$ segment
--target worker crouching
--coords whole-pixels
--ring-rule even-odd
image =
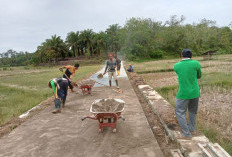
[[[52,88],[55,98],[54,102],[55,104],[55,110],[51,113],[60,113],[61,111],[61,101],[62,103],[62,107],[66,106],[65,105],[66,97],[67,97],[68,87],[69,84],[67,79],[63,78],[53,78],[55,79],[51,79],[48,84],[49,88]]]

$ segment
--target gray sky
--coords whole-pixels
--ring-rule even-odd
[[[169,19],[171,15],[184,15],[186,18],[185,23],[189,23],[192,24],[194,22],[198,23],[201,19],[205,18],[209,20],[215,20],[218,26],[228,26],[232,20],[232,15],[231,11],[232,7],[232,0],[0,0],[0,52],[4,52],[9,49],[13,49],[17,51],[25,51],[34,52],[43,41],[55,34],[65,39],[68,32],[73,31],[80,31],[86,29],[92,29],[96,32],[105,30],[109,25],[116,24],[123,26],[128,18],[134,17],[149,18],[158,21],[162,21],[164,22]]]

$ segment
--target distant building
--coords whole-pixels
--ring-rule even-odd
[[[212,55],[216,55],[217,57],[217,50],[210,50],[212,51],[208,51],[202,54],[204,60],[208,60],[212,59]]]

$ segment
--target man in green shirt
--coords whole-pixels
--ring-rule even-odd
[[[198,101],[200,96],[200,92],[198,83],[198,79],[200,79],[202,74],[201,71],[201,67],[199,62],[191,59],[192,57],[192,51],[189,49],[184,49],[181,54],[182,61],[179,62],[174,65],[174,70],[178,76],[179,88],[176,98],[177,98],[176,103],[176,114],[178,121],[179,124],[182,130],[182,134],[183,135],[178,138],[187,139],[191,139],[193,134],[195,133],[196,118],[198,107]],[[186,116],[186,112],[188,108],[189,121],[189,125],[187,125]]]
[[[68,86],[69,84],[67,79],[63,78],[53,78],[55,79],[51,79],[48,84],[49,87],[52,88],[55,98],[55,109],[52,113],[59,113],[62,111],[60,110],[61,104],[61,100],[63,104],[63,108],[64,107],[67,95],[68,90]]]

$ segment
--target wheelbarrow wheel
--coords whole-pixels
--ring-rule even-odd
[[[113,133],[116,133],[117,129],[115,127],[113,130]]]

